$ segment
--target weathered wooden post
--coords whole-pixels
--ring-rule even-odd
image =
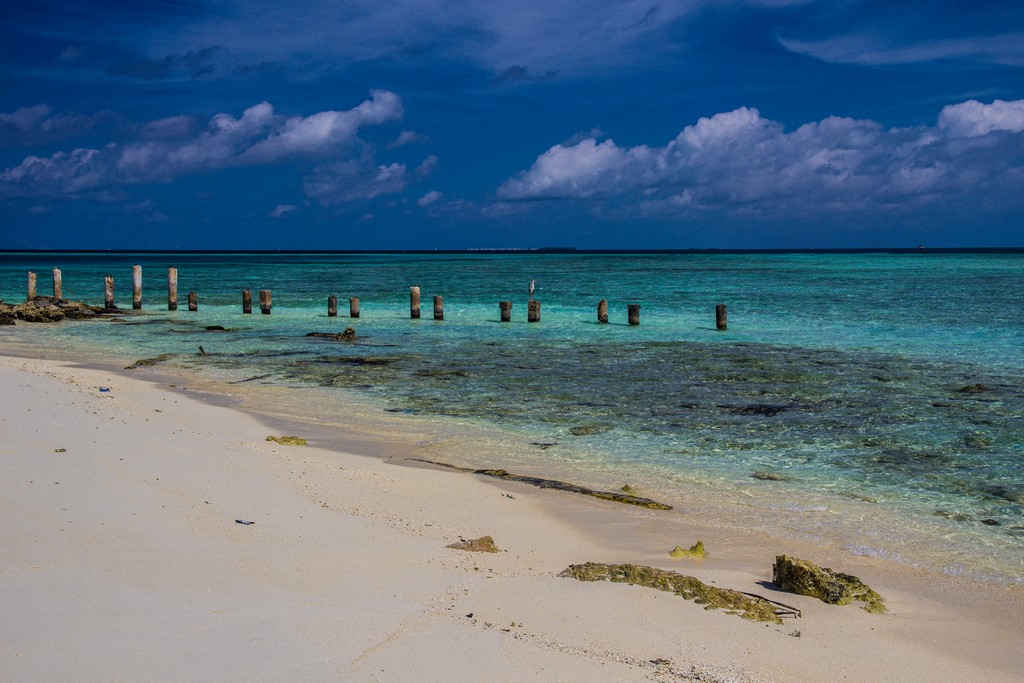
[[[350,318],[360,318],[360,302],[359,298],[353,297],[349,299],[350,307]]]
[[[37,295],[36,285],[37,281],[37,277],[35,272],[29,271],[27,275],[27,300],[31,301],[35,299]]]
[[[528,304],[528,322],[540,322],[541,310],[541,303],[537,300],[530,300]]]
[[[259,290],[259,298],[261,314],[267,315],[271,314],[272,304],[272,290]]]
[[[188,309],[190,312],[194,312],[198,311],[198,301],[196,292],[190,291],[188,294]]]
[[[177,310],[177,267],[168,267],[168,310],[173,311]]]
[[[501,322],[511,322],[511,313],[513,302],[509,301],[500,301],[499,304],[501,315]]]
[[[327,309],[327,313],[328,317],[337,317],[337,296],[333,294],[328,296]]]
[[[133,310],[139,310],[142,308],[142,270],[141,265],[134,265],[132,269],[133,297]]]
[[[420,286],[412,286],[410,289],[410,315],[412,319],[420,319]]]
[[[628,314],[628,324],[631,326],[638,326],[640,323],[640,304],[627,304]]]
[[[597,318],[599,323],[606,324],[608,323],[608,302],[606,299],[602,299],[598,304],[597,311]]]
[[[444,320],[444,311],[443,296],[439,295],[436,295],[433,297],[434,301],[434,320]]]
[[[114,276],[107,274],[104,279],[105,294],[104,303],[106,309],[115,309],[114,298]]]
[[[246,288],[242,290],[242,304],[243,314],[252,314],[252,302],[251,289]]]
[[[54,298],[59,300],[62,299],[62,277],[61,270],[55,267],[53,269],[53,294]]]
[[[722,331],[727,330],[727,306],[724,304],[718,304],[716,307],[716,329]]]

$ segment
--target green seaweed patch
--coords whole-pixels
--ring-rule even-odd
[[[545,489],[552,489],[585,495],[605,500],[658,510],[671,510],[672,506],[647,498],[620,492],[601,491],[562,481],[522,475],[513,474],[503,469],[477,469],[462,467],[442,462],[410,457],[411,461],[420,462],[465,472],[528,484]]]
[[[266,441],[275,442],[281,445],[292,446],[307,446],[307,439],[295,436],[280,436],[280,437],[271,435],[266,437]]]
[[[501,551],[495,544],[493,539],[489,534],[476,539],[463,540],[447,545],[447,548],[457,549],[474,552],[480,552],[497,553]]]
[[[625,484],[618,490],[621,492],[630,495],[636,495],[637,493],[635,489],[629,484]]]
[[[698,540],[697,543],[692,546],[688,549],[685,549],[681,546],[677,546],[669,553],[670,557],[676,558],[689,557],[703,558],[706,556],[706,552],[703,542]]]
[[[641,565],[586,563],[577,565],[571,565],[557,576],[577,579],[581,581],[607,581],[648,587],[675,594],[704,606],[705,610],[720,609],[748,620],[781,624],[783,619],[776,613],[776,607],[765,600],[746,595],[738,591],[710,586],[693,577],[674,572]]]
[[[829,604],[846,605],[855,600],[866,603],[861,607],[868,612],[880,614],[886,612],[884,598],[854,576],[834,571],[830,568],[820,567],[808,561],[783,555],[779,555],[773,567],[773,581],[786,591],[817,598]]]

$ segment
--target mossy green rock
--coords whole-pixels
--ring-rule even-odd
[[[642,565],[586,563],[569,567],[558,575],[584,581],[606,581],[650,587],[675,594],[703,605],[707,609],[722,609],[748,620],[782,624],[782,620],[771,603],[733,590],[709,586],[696,578],[673,572]]]
[[[676,546],[669,554],[672,558],[693,557],[702,558],[706,556],[706,552],[702,541],[697,541],[697,543],[688,549],[685,549],[681,546]]]
[[[865,603],[862,609],[874,613],[885,613],[884,598],[854,576],[834,571],[829,568],[820,567],[808,561],[783,555],[779,555],[773,567],[773,581],[786,591],[817,598],[829,604],[845,605],[857,600]]]
[[[266,441],[276,442],[282,445],[293,446],[306,446],[307,442],[306,439],[295,436],[267,436]]]

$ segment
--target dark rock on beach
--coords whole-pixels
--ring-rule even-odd
[[[671,510],[672,506],[647,498],[620,492],[601,491],[562,481],[531,476],[514,474],[502,469],[477,469],[462,467],[442,462],[418,458],[409,458],[413,461],[426,463],[464,472],[532,485],[539,488],[552,489],[596,497],[600,499],[629,504],[656,510]]]
[[[152,366],[165,361],[174,356],[171,354],[162,354],[157,357],[142,359],[136,361],[130,365],[125,367],[125,369],[135,369],[139,367]]]

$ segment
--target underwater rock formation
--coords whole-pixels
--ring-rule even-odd
[[[322,338],[332,341],[353,341],[356,337],[356,333],[354,327],[347,327],[345,330],[339,333],[315,332],[310,332],[305,335],[308,337]]]

